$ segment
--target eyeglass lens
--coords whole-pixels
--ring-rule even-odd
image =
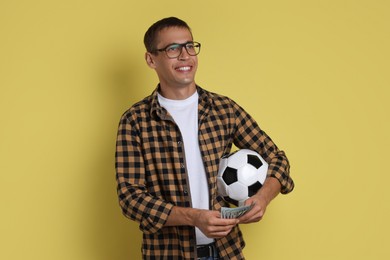
[[[200,51],[200,44],[196,42],[187,42],[189,43],[179,44],[173,44],[167,47],[165,50],[169,58],[176,58],[180,56],[184,47],[189,55],[194,56],[196,56]]]

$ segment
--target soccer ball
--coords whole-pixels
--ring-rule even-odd
[[[244,204],[245,200],[254,195],[263,185],[267,175],[268,164],[257,152],[247,149],[242,149],[221,158],[218,171],[217,182],[218,194],[224,198],[224,200],[237,206],[241,206]]]

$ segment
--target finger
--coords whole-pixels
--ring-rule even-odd
[[[218,226],[224,226],[233,225],[233,226],[237,224],[238,224],[238,223],[237,219],[227,219],[218,218],[214,219],[210,219],[210,224]]]
[[[259,214],[260,214],[261,210],[262,210],[260,206],[255,205],[252,209],[245,213],[244,215],[239,218],[240,222],[243,220],[247,220],[253,218],[253,216],[255,216]]]
[[[239,218],[239,222],[243,224],[256,222],[260,221],[263,217],[264,213],[262,210],[258,212],[254,212],[250,214],[249,213],[248,211],[248,215],[246,214],[243,216]]]
[[[236,225],[228,225],[226,226],[209,226],[207,229],[207,233],[218,233],[222,232],[222,233],[226,232],[230,232],[234,227]]]

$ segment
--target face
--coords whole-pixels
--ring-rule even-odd
[[[161,87],[171,91],[186,88],[195,88],[195,82],[194,80],[198,63],[197,56],[190,56],[187,52],[185,48],[183,48],[180,56],[176,58],[170,59],[164,51],[155,53],[157,54],[146,53],[146,60],[149,66],[155,70],[159,78]],[[170,27],[160,31],[157,43],[157,49],[161,49],[171,44],[175,43],[182,44],[193,40],[190,32],[186,28]]]

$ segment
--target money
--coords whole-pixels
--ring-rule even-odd
[[[247,212],[252,209],[254,204],[250,204],[252,205],[243,206],[234,208],[224,207],[221,208],[221,218],[230,219],[234,218],[238,218],[245,214]]]

